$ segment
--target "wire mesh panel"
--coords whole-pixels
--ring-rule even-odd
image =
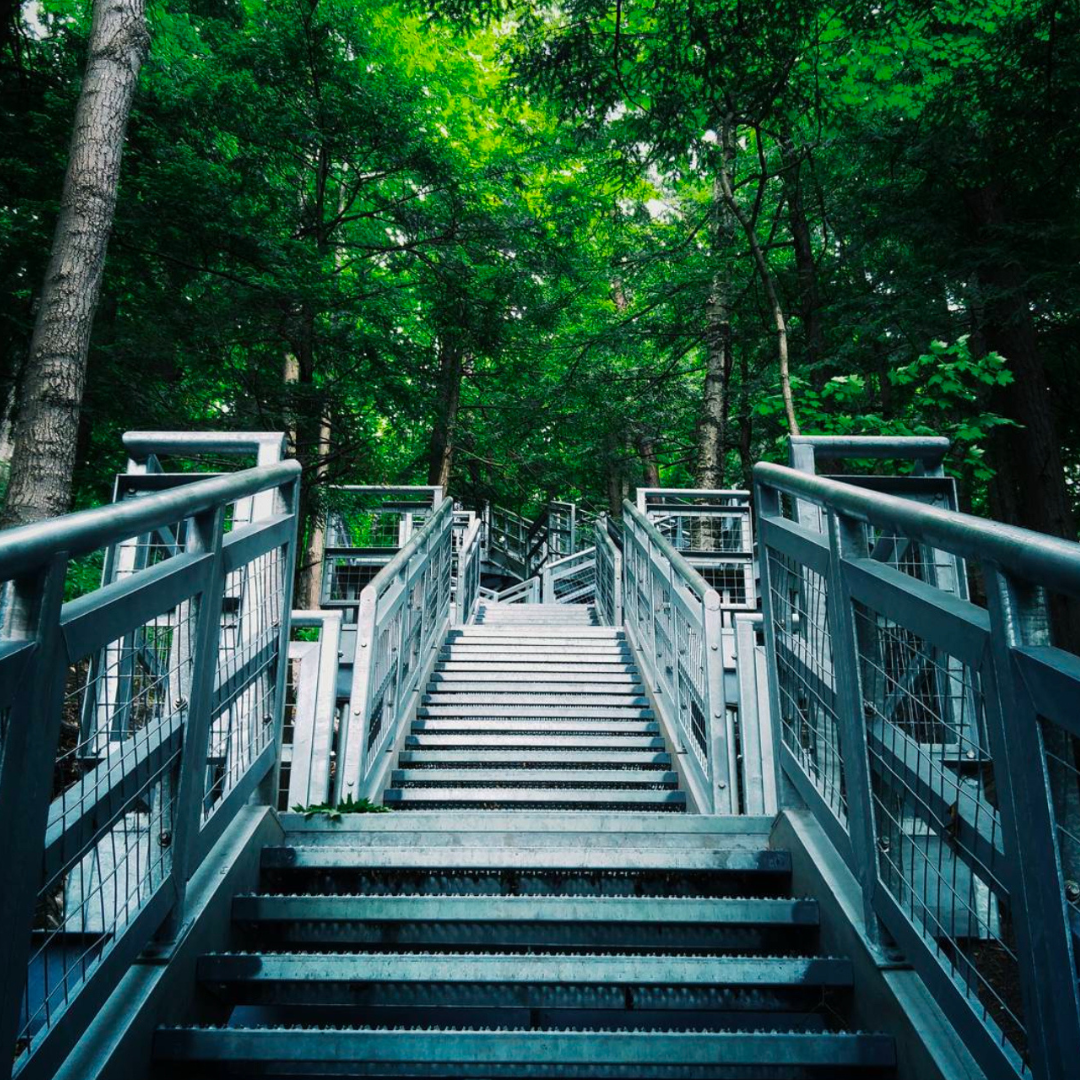
[[[452,614],[453,504],[448,498],[415,536],[363,591],[360,604],[357,653],[350,706],[352,713],[365,722],[361,739],[350,737],[341,762],[341,793],[373,799],[380,791],[390,756],[381,752],[392,746],[411,711],[420,683],[434,659],[436,648],[444,636]]]
[[[733,612],[755,610],[756,590],[753,566],[753,538],[749,491],[732,490],[638,488],[638,507],[653,523],[661,534],[698,572],[719,595],[726,625],[732,625]]]
[[[681,747],[687,750],[699,801],[711,812],[731,812],[737,809],[737,791],[729,771],[735,754],[733,731],[723,701],[720,605],[718,597],[666,542],[652,522],[628,502],[624,504],[622,565],[625,623],[638,648],[645,674],[655,691],[660,709]]]
[[[596,598],[596,548],[588,548],[574,554],[549,562],[542,571],[542,591],[544,603],[554,603],[590,605]]]
[[[1006,846],[1000,818],[995,770],[985,744],[985,704],[982,672],[865,604],[855,603],[855,627],[863,692],[875,833],[877,837],[879,882],[963,989],[973,1008],[1020,1052],[1026,1048],[1017,954],[1005,870]]]
[[[466,623],[472,620],[480,595],[482,551],[480,518],[470,512],[454,512],[452,586],[456,623]]]
[[[843,754],[840,739],[833,661],[833,644],[828,618],[828,591],[824,575],[771,548],[765,550],[768,566],[780,740],[841,825],[846,827],[847,815]]]
[[[280,614],[291,580],[292,493],[298,468],[290,463],[179,485],[0,537],[0,715],[4,717],[0,763],[0,864],[19,869],[0,893],[5,979],[0,986],[0,1038],[14,1048],[15,1071],[48,1075],[73,1044],[128,965],[169,918],[201,854],[197,840],[207,776],[212,713],[223,703],[232,709],[272,667],[280,645]],[[257,506],[267,490],[281,511],[269,520],[226,528],[227,510],[242,501]],[[247,611],[252,593],[262,593],[259,609],[278,624],[279,632],[249,636]],[[258,703],[271,722],[260,727],[266,769],[273,763],[275,720],[272,687]],[[215,662],[219,642],[237,657],[224,677]],[[234,583],[230,569],[234,569],[259,582]],[[86,566],[105,568],[95,588]],[[243,757],[237,742],[225,756]]]
[[[595,541],[595,604],[601,621],[608,626],[621,626],[623,621],[622,600],[622,555],[609,535],[606,516],[597,521],[593,534]]]
[[[868,918],[901,947],[988,1075],[1072,1076],[1080,1033],[1075,950],[1080,902],[1080,721],[1080,643],[1068,631],[1069,604],[1080,602],[1080,545],[965,517],[940,505],[770,465],[756,467],[771,705],[783,747],[781,766],[825,825],[863,886]],[[967,600],[966,564],[978,559],[989,603],[985,609]],[[917,479],[923,496],[940,488],[940,478]]]

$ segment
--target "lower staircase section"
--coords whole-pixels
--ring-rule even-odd
[[[523,808],[542,809],[686,810],[686,801],[658,720],[645,699],[642,679],[622,631],[599,626],[592,606],[529,604],[489,604],[481,607],[475,624],[453,628],[441,653],[384,797],[385,805],[398,809]]]
[[[647,814],[464,812],[452,816],[419,812],[349,818],[339,824],[287,817],[287,842],[264,851],[261,892],[234,898],[234,952],[201,957],[196,974],[220,1025],[161,1029],[155,1040],[154,1077],[244,1076],[694,1078],[713,1080],[892,1077],[895,1050],[891,1037],[843,1030],[854,974],[847,958],[817,955],[817,903],[790,895],[790,856],[770,848],[765,820]]]

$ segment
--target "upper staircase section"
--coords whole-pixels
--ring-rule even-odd
[[[439,656],[382,801],[396,809],[429,808],[683,810],[686,804],[661,727],[644,694],[641,676],[622,631],[599,626],[593,609],[581,606],[480,604],[475,623],[452,630]]]

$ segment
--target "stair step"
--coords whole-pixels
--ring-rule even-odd
[[[726,989],[792,987],[851,988],[853,977],[850,959],[822,957],[719,956],[591,954],[487,954],[304,952],[298,953],[230,953],[203,955],[198,961],[198,977],[203,984],[234,1001],[251,1001],[386,1004],[426,1007],[451,1005],[598,1008],[618,1008],[625,1000],[626,988],[697,988],[705,993],[678,996],[682,1008],[719,1007]],[[655,1002],[636,992],[635,1005],[663,1007],[664,993]],[[454,986],[467,986],[467,1002],[452,990]],[[504,992],[507,987],[517,988],[509,1000]]]
[[[441,678],[432,678],[427,685],[427,696],[437,696],[448,701],[485,698],[494,703],[500,703],[510,700],[520,700],[526,697],[578,697],[585,699],[599,696],[609,700],[619,696],[624,704],[627,697],[645,700],[642,696],[642,683],[638,681],[613,682],[523,681],[470,681],[466,679],[458,681]]]
[[[663,845],[646,843],[647,837],[633,837],[613,832],[613,843],[603,845],[583,843],[575,836],[557,838],[564,846],[527,848],[515,847],[510,833],[478,839],[475,846],[460,846],[460,838],[449,836],[456,842],[439,845],[411,842],[373,846],[318,844],[271,846],[262,850],[263,869],[297,871],[360,870],[377,869],[395,873],[414,869],[444,874],[495,871],[526,875],[531,872],[567,874],[575,872],[627,875],[631,888],[633,875],[659,871],[667,875],[711,873],[789,875],[791,871],[791,854],[767,849],[745,849],[710,846]],[[498,816],[510,817],[509,811]],[[649,815],[663,819],[666,815]]]
[[[297,1067],[327,1065],[337,1070],[347,1062],[349,1076],[381,1075],[426,1075],[445,1077],[565,1077],[570,1067],[575,1077],[630,1076],[648,1080],[711,1078],[730,1075],[732,1068],[790,1069],[881,1069],[895,1066],[895,1046],[890,1036],[858,1033],[647,1031],[570,1031],[566,1030],[329,1028],[178,1027],[158,1029],[154,1039],[154,1056],[159,1062],[218,1063],[241,1068],[290,1062]]]
[[[674,788],[678,786],[678,773],[659,770],[604,769],[531,769],[500,770],[497,775],[500,786],[513,785],[544,787],[586,786],[593,787],[652,787],[659,786]],[[397,769],[392,772],[391,783],[394,787],[411,786],[441,786],[456,785],[464,787],[475,785],[491,785],[492,772],[481,769],[447,769],[426,768],[422,769]]]
[[[467,704],[455,703],[451,705],[435,704],[418,706],[417,717],[424,718],[471,717],[478,719],[488,717],[511,718],[540,718],[551,720],[586,718],[594,720],[609,719],[619,721],[654,719],[654,711],[631,702],[623,702],[613,705],[577,705],[555,702],[549,703],[541,701],[534,704],[501,703],[495,704]]]
[[[665,740],[659,736],[637,735],[578,735],[554,733],[550,736],[522,734],[474,734],[462,735],[425,733],[422,737],[414,735],[406,735],[405,749],[466,748],[474,749],[495,748],[527,748],[539,750],[578,749],[590,749],[600,752],[615,750],[619,751],[666,750]]]
[[[671,755],[665,752],[647,751],[610,754],[576,750],[545,750],[495,750],[404,750],[399,756],[399,764],[403,766],[446,765],[472,763],[478,766],[498,766],[504,777],[510,772],[527,771],[532,767],[566,766],[572,764],[588,765],[599,771],[603,767],[621,769],[647,766],[666,767],[671,765]]]
[[[435,672],[477,674],[481,672],[532,673],[551,675],[566,673],[577,673],[593,675],[604,674],[636,674],[636,669],[632,664],[622,662],[602,663],[579,663],[566,658],[549,662],[531,660],[487,662],[453,660],[449,661],[436,661]]]
[[[534,685],[538,687],[552,685],[574,689],[587,686],[602,686],[605,693],[631,692],[629,688],[642,686],[642,677],[635,671],[560,673],[543,675],[534,679],[510,672],[494,672],[484,669],[479,671],[450,672],[434,672],[429,680],[429,685],[442,689],[455,689],[463,685],[468,686],[485,684],[500,692],[506,687]],[[610,688],[619,687],[618,691]]]
[[[487,652],[540,650],[544,651],[572,649],[585,654],[602,653],[615,653],[629,655],[631,651],[629,644],[623,639],[591,637],[571,638],[558,638],[547,636],[518,637],[513,634],[500,634],[482,638],[472,637],[448,638],[442,647],[448,649]]]
[[[518,630],[474,624],[469,624],[451,629],[447,635],[447,640],[452,641],[464,639],[486,639],[505,640],[507,635],[516,636]],[[613,627],[574,624],[566,627],[566,636],[575,640],[593,639],[598,641],[611,640],[626,641],[625,630]],[[522,625],[519,633],[530,638],[539,636],[562,637],[560,628],[549,629],[545,626],[535,629],[528,625]]]
[[[531,734],[542,736],[569,733],[583,735],[592,734],[617,737],[630,737],[660,734],[660,727],[656,721],[640,720],[636,715],[623,719],[582,717],[578,719],[555,719],[543,714],[532,717],[505,716],[498,713],[478,717],[474,715],[478,710],[469,710],[457,715],[450,713],[436,717],[423,716],[411,723],[410,731],[415,734],[433,733],[452,734],[484,733]]]
[[[248,894],[235,897],[232,918],[244,922],[342,921],[355,922],[549,922],[655,924],[663,926],[686,925],[760,925],[816,928],[820,922],[817,900],[785,898],[743,898],[581,897],[509,896],[505,897],[345,895],[307,896]]]
[[[565,896],[283,895],[256,894],[235,897],[232,919],[258,932],[260,941],[283,945],[383,945],[400,948],[512,949],[516,948],[641,949],[777,950],[815,933],[819,922],[817,901],[801,899]]]
[[[677,811],[685,810],[686,796],[682,791],[628,789],[556,789],[517,787],[499,787],[496,783],[489,787],[439,789],[414,788],[389,789],[384,792],[384,805],[402,809],[440,807],[496,805],[501,807],[586,806],[647,806]]]

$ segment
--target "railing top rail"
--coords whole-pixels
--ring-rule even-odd
[[[1080,544],[1009,525],[934,507],[771,463],[759,463],[753,470],[758,483],[795,495],[818,500],[848,515],[873,524],[892,527],[913,538],[967,559],[989,560],[1010,574],[1064,593],[1080,596]]]
[[[560,557],[556,559],[547,561],[544,566],[544,571],[550,571],[564,563],[575,560],[579,560],[586,558],[595,553],[595,545],[590,546]]]
[[[210,509],[219,504],[245,498],[297,479],[302,471],[299,462],[290,460],[205,479],[167,491],[38,522],[0,532],[0,579],[6,580],[23,575],[46,564],[58,551],[70,556],[82,555],[133,536]]]
[[[415,532],[406,544],[396,552],[394,556],[370,581],[363,591],[373,590],[377,598],[382,595],[392,583],[402,568],[406,565],[416,551],[434,535],[444,527],[444,520],[448,517],[453,518],[453,500],[446,496],[419,530]]]
[[[286,443],[284,434],[280,432],[187,432],[165,431],[128,431],[122,437],[123,445],[130,457],[136,460],[144,460],[154,454],[210,453],[231,456],[254,453],[260,456],[263,463],[267,463],[265,453],[280,459],[284,454]]]
[[[290,622],[291,628],[318,628],[329,622],[342,622],[342,612],[319,609],[303,610],[295,609],[291,613]]]
[[[745,489],[699,489],[658,487],[654,488],[638,487],[637,492],[639,499],[646,496],[655,496],[708,497],[718,497],[730,498],[734,497],[749,498],[750,492]]]
[[[433,497],[437,493],[441,494],[442,490],[440,486],[424,485],[370,485],[336,484],[330,486],[330,490],[354,493],[412,494],[426,493]]]
[[[790,447],[805,446],[812,448],[815,453],[827,458],[862,457],[889,459],[919,459],[939,463],[948,451],[951,444],[947,437],[919,436],[906,437],[886,436],[791,436]]]
[[[624,521],[630,520],[650,537],[655,546],[667,557],[685,585],[711,609],[720,607],[719,595],[708,584],[705,580],[659,531],[651,520],[626,498],[623,502]]]

